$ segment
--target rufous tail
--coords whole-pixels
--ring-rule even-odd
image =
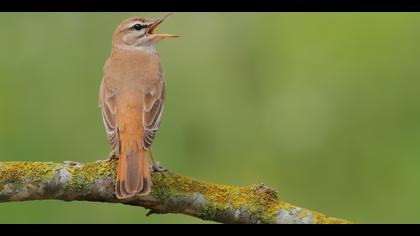
[[[117,198],[122,199],[131,197],[135,195],[148,195],[151,190],[151,179],[150,172],[147,161],[147,151],[142,148],[144,147],[137,148],[137,145],[122,145],[118,164],[117,177],[115,189],[116,194]]]

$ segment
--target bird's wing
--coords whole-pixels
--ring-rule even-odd
[[[163,80],[160,80],[159,82],[152,85],[147,89],[144,97],[143,116],[144,135],[143,140],[143,145],[146,149],[151,146],[153,141],[160,126],[164,108],[165,96],[165,84]]]
[[[119,154],[119,139],[117,123],[117,98],[116,94],[107,87],[105,77],[104,77],[101,83],[100,88],[99,105],[101,109],[103,121],[107,132],[108,139],[115,154]]]

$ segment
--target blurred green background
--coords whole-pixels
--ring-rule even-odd
[[[241,185],[263,182],[279,191],[280,198],[300,206],[361,223],[420,223],[420,187],[420,13],[176,13],[162,24],[158,32],[180,34],[181,38],[161,41],[158,45],[167,80],[167,103],[162,125],[154,144],[156,154],[162,165],[176,172],[212,182]],[[0,161],[22,160],[59,162],[69,160],[87,162],[105,158],[110,151],[98,106],[98,92],[104,63],[110,52],[112,32],[120,21],[131,16],[158,17],[161,13],[0,13]],[[182,215],[155,215],[147,218],[143,208],[114,204],[79,202],[38,201],[0,204],[0,223],[201,223],[205,221]]]

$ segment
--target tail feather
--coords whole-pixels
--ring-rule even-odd
[[[116,190],[115,188],[117,198],[122,199],[131,197],[137,194],[140,195],[146,195],[150,193],[151,187],[151,182],[150,171],[147,162],[147,154],[146,150],[130,149],[127,153],[122,146],[122,148],[119,160],[117,177],[116,186]]]
[[[130,193],[127,192],[125,183],[126,181],[126,173],[125,175],[126,169],[126,164],[125,157],[120,157],[120,159],[118,163],[117,180],[116,183],[116,194],[118,198],[125,198],[130,197]]]
[[[145,152],[145,158],[143,158],[143,165],[142,163],[143,172],[142,170],[143,175],[143,179],[142,177],[143,183],[143,187],[139,193],[139,195],[147,195],[150,193],[151,189],[151,184],[152,186],[150,171],[147,160],[147,152]]]
[[[142,162],[143,157],[138,155],[139,152],[138,152],[131,150],[127,156],[126,155],[127,160],[126,165],[126,177],[125,186],[128,192],[131,193],[136,193],[140,191],[143,188],[142,171],[143,173]]]

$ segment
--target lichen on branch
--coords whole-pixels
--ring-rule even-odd
[[[147,196],[136,196],[129,199],[120,200],[115,197],[114,190],[114,182],[116,174],[117,161],[102,163],[90,163],[84,164],[76,162],[68,161],[63,163],[41,162],[0,162],[0,202],[54,199],[68,201],[91,201],[117,203],[140,206],[150,209],[150,214],[173,213],[180,213],[203,219],[224,223],[259,223],[268,224],[275,223],[284,224],[288,223],[301,224],[332,224],[351,223],[346,220],[328,217],[323,214],[298,207],[278,199],[277,192],[262,184],[242,187],[214,184],[196,180],[190,177],[178,175],[172,172],[152,173],[153,184],[151,194]]]

